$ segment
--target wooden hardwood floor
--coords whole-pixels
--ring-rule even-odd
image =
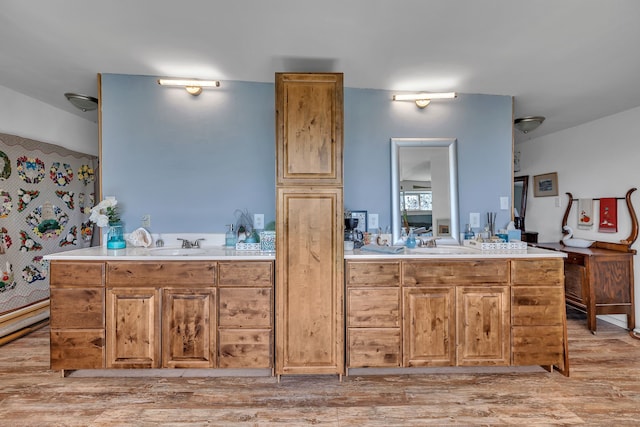
[[[507,373],[467,372],[372,376],[349,375],[340,383],[337,376],[286,376],[278,383],[274,377],[209,377],[113,377],[107,378],[61,377],[60,372],[49,370],[49,329],[43,328],[0,348],[0,426],[194,426],[316,425],[329,426],[507,425],[555,425],[640,426],[640,340],[633,339],[621,328],[599,321],[597,336],[587,331],[585,316],[569,309],[569,337],[571,376],[567,378],[556,372],[548,373],[540,369]]]

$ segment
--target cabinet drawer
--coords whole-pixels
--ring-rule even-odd
[[[57,287],[65,287],[78,286],[82,287],[99,286],[104,286],[104,277],[105,263],[85,262],[52,261],[50,269],[50,283],[52,288]]]
[[[400,288],[378,288],[372,289],[347,289],[347,325],[350,327],[399,327],[400,323]]]
[[[564,359],[563,334],[563,326],[540,326],[536,327],[526,326],[512,327],[512,365],[517,366],[542,365],[562,365]]]
[[[586,256],[582,254],[572,253],[568,253],[566,258],[565,259],[566,262],[570,264],[580,265],[581,266],[585,266],[586,264]]]
[[[565,309],[565,305],[564,294],[561,287],[542,287],[525,286],[512,288],[512,325],[517,326],[523,326],[532,325],[536,326],[551,325],[562,325],[563,316]]]
[[[219,288],[219,327],[246,328],[270,328],[272,324],[272,288]]]
[[[216,263],[207,261],[203,262],[144,262],[137,261],[133,262],[107,262],[107,280],[108,286],[125,286],[129,287],[148,286],[158,287],[165,286],[192,286],[200,284],[207,286],[215,285]]]
[[[271,261],[261,262],[241,262],[236,261],[232,262],[222,262],[218,264],[219,272],[219,286],[265,287],[271,287],[273,284],[273,264]]]
[[[352,328],[348,328],[348,356],[347,365],[349,368],[372,367],[399,367],[401,362],[401,334],[399,328],[368,328],[364,329]]]
[[[52,288],[50,300],[50,320],[51,328],[56,329],[89,329],[104,328],[104,288],[96,288],[86,289],[74,288],[62,289]]]
[[[448,284],[472,284],[505,283],[509,281],[509,260],[483,260],[443,261],[413,261],[403,263],[403,270],[404,284],[411,286],[450,285]]]
[[[52,329],[50,336],[50,367],[55,370],[72,369],[99,369],[104,368],[105,350],[105,333],[104,329],[96,330],[66,330],[62,331]]]
[[[515,285],[527,284],[561,286],[564,278],[564,265],[562,257],[555,259],[543,259],[511,260],[511,271],[512,283]]]
[[[347,286],[399,286],[400,282],[400,262],[348,262],[346,274]]]
[[[219,329],[219,350],[218,359],[220,368],[271,368],[273,364],[272,330],[248,329]]]

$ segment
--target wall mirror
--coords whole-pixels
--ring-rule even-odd
[[[423,229],[439,239],[439,243],[448,244],[459,244],[459,224],[458,203],[456,138],[392,138],[391,142],[392,224],[392,237],[394,244],[401,244],[402,228],[408,223],[409,227]]]
[[[521,176],[517,177],[514,177],[514,194],[513,198],[514,214],[514,221],[517,228],[523,231],[525,230],[524,221],[526,212],[526,208],[528,187],[528,176]]]

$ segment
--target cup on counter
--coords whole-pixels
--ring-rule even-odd
[[[354,242],[350,240],[346,240],[348,241],[344,241],[344,250],[347,251],[352,251],[354,248]]]

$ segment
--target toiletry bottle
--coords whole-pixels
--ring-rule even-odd
[[[475,234],[472,230],[470,224],[466,224],[465,229],[464,236],[464,240],[473,240],[474,236],[475,238]]]
[[[234,230],[234,226],[233,224],[229,224],[228,226],[227,224],[227,230],[225,234],[225,246],[230,246],[234,247],[236,244],[236,235]]]
[[[406,247],[409,248],[415,248],[416,246],[416,241],[415,236],[413,230],[413,228],[410,228],[410,230],[406,240]]]

